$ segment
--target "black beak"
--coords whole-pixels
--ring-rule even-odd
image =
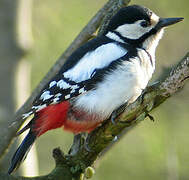
[[[160,18],[158,23],[155,28],[155,29],[159,30],[164,27],[174,24],[183,20],[185,18]]]

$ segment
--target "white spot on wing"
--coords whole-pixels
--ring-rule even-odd
[[[69,93],[68,95],[65,96],[65,100],[70,98],[71,97]]]
[[[79,86],[77,85],[73,85],[70,87],[74,90],[79,88]]]
[[[64,77],[71,79],[72,81],[79,82],[86,80],[90,78],[95,69],[98,69],[103,68],[107,66],[113,61],[123,56],[128,52],[123,48],[114,43],[110,43],[108,44],[102,45],[94,50],[94,51],[88,53],[84,55],[78,63],[72,68],[64,73]]]
[[[73,89],[69,92],[72,93],[76,92],[75,91],[75,89]]]
[[[80,95],[81,94],[85,92],[86,92],[84,88],[84,87],[80,89],[79,90]]]
[[[51,83],[50,81],[49,88],[50,88],[54,86],[55,84],[56,86],[56,81],[52,81]]]
[[[57,97],[55,98],[54,98],[51,104],[54,104],[58,102],[59,100],[59,98]]]
[[[52,95],[50,95],[50,91],[45,91],[45,93],[44,91],[40,97],[40,99],[44,101],[51,98],[52,97],[54,96]]]
[[[48,105],[44,104],[42,105],[34,106],[31,108],[36,110],[36,112],[41,110],[47,106]]]
[[[59,93],[55,95],[55,97],[59,97],[63,94]]]
[[[57,87],[61,88],[62,89],[66,89],[71,87],[69,84],[62,80],[59,80],[57,83]]]
[[[33,112],[31,110],[30,112],[23,114],[22,117],[24,119],[30,116]]]

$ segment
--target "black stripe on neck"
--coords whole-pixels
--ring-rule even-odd
[[[146,49],[142,48],[140,49],[142,49],[146,52],[150,59],[151,64],[153,67],[153,62],[152,57],[148,51]]]
[[[122,40],[126,43],[127,43],[139,48],[142,48],[142,44],[146,39],[152,35],[156,34],[157,32],[157,30],[153,28],[154,29],[152,29],[148,32],[138,39],[130,39],[122,36],[119,32],[115,31],[110,31],[113,33],[114,33]]]

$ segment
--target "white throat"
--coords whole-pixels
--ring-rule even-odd
[[[153,35],[145,40],[142,45],[142,49],[143,48],[150,53],[150,54],[154,59],[155,57],[155,51],[160,39],[162,38],[164,30],[163,29],[161,30],[157,33],[154,35]]]

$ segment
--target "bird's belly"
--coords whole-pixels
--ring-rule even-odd
[[[83,109],[86,112],[90,114],[99,114],[102,118],[106,118],[111,115],[112,112],[117,108],[126,102],[130,103],[136,100],[146,86],[148,82],[148,78],[145,78],[145,73],[143,73],[143,70],[131,62],[126,61],[128,62],[124,62],[124,66],[120,66],[118,70],[106,75],[104,81],[98,84],[96,88],[85,93],[78,97],[75,102],[74,106],[79,109]]]

